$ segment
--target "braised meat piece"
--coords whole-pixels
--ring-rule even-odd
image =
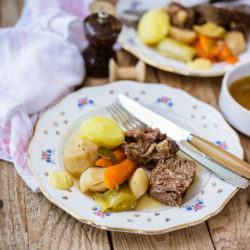
[[[138,139],[146,140],[151,139],[157,143],[166,139],[166,134],[162,134],[159,129],[154,129],[147,127],[140,126],[135,128],[134,128],[127,131],[125,135],[126,135],[126,140],[129,141],[134,142],[140,140]]]
[[[149,192],[151,197],[167,205],[180,207],[183,202],[183,197],[187,189],[193,181],[196,171],[196,165],[193,161],[186,159],[179,159],[172,158],[168,159],[161,159],[158,163],[156,167],[152,170],[150,178],[150,187]]]
[[[241,31],[244,35],[245,39],[247,39],[250,26],[249,25],[250,21],[249,6],[229,7],[217,7],[212,4],[204,4],[187,8],[178,3],[173,2],[167,6],[166,10],[170,16],[171,21],[172,25],[180,28],[184,28],[191,29],[194,24],[203,24],[207,22],[211,22],[216,24],[222,26],[228,30],[236,30]]]
[[[211,22],[224,27],[228,30],[236,30],[240,31],[244,34],[245,38],[246,39],[247,39],[250,26],[250,14],[245,11],[244,10],[230,7],[225,8],[217,7],[211,4],[206,4],[199,6],[196,8],[199,18],[197,21],[201,24],[205,22]]]
[[[196,8],[197,7],[191,7],[187,8],[180,4],[175,2],[171,2],[166,8],[167,13],[170,15],[171,23],[173,25],[177,27],[182,28],[192,29],[192,27],[195,23],[198,17],[197,15],[198,15]]]
[[[125,135],[125,141],[126,141],[124,145],[125,155],[130,159],[137,162],[139,164],[150,167],[154,167],[157,161],[161,159],[169,158],[175,155],[179,149],[178,145],[173,141],[167,139],[165,134],[160,133],[159,129],[154,129],[146,127],[137,127],[127,131]]]

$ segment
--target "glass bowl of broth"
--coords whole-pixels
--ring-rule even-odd
[[[222,84],[219,100],[219,105],[222,113],[229,123],[235,128],[246,135],[250,137],[250,61],[245,63],[237,65],[238,66],[233,67],[230,71],[226,73],[223,79]]]

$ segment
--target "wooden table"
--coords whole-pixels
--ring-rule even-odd
[[[107,232],[82,223],[73,218],[69,215],[49,202],[41,193],[37,194],[33,193],[24,183],[15,170],[12,164],[0,160],[0,198],[3,202],[3,205],[0,201],[0,249],[6,250],[9,249],[88,249],[134,249],[227,249],[250,249],[250,197],[249,199],[250,189],[239,191],[219,214],[205,222],[196,226],[161,235],[149,236],[115,232]],[[166,84],[173,87],[183,89],[196,98],[210,104],[218,109],[218,100],[222,78],[197,78],[182,76],[161,71],[148,66],[147,69],[147,82],[158,82]],[[19,16],[22,7],[23,1],[19,0],[0,0],[0,26],[6,26],[13,25]],[[124,51],[118,53],[119,63],[124,66],[135,65],[136,59]],[[246,161],[250,162],[250,138],[239,133],[242,145],[244,148]],[[87,78],[83,86],[98,85],[108,83],[107,79],[99,79],[99,80]]]

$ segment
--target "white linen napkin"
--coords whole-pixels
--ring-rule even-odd
[[[27,150],[30,139],[33,133],[34,126],[38,117],[46,108],[59,100],[73,89],[74,86],[81,84],[85,75],[84,63],[81,52],[86,45],[86,40],[82,27],[82,20],[89,14],[88,10],[88,6],[91,0],[34,0],[26,2],[20,18],[14,27],[0,29],[0,139],[0,158],[13,163],[17,171],[29,187],[35,192],[39,191],[38,185],[28,166],[27,161],[28,154]]]

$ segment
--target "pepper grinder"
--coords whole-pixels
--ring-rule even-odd
[[[119,34],[122,26],[120,21],[113,16],[102,12],[98,12],[100,13],[95,13],[88,16],[83,22],[83,27],[87,38],[89,42],[88,47],[84,50],[83,55],[85,62],[87,73],[88,76],[97,77],[107,77],[109,73],[109,61],[111,57],[115,58],[115,51],[113,50],[113,46],[116,41]]]

